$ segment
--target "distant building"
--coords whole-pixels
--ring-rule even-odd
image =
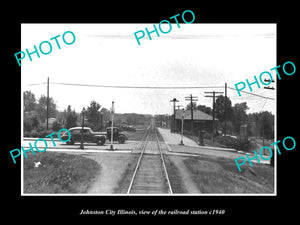
[[[200,130],[204,130],[208,132],[212,132],[213,121],[213,117],[199,110],[193,110],[193,129],[196,133],[197,132]],[[191,127],[191,110],[185,110],[184,115],[184,130],[186,130],[190,131]],[[175,116],[176,120],[176,132],[180,132],[181,130],[182,110],[176,110]],[[215,118],[215,126],[217,127],[218,120],[219,119]]]
[[[56,121],[58,120],[55,118],[48,118],[48,124],[51,125]],[[46,124],[46,119],[45,122]]]

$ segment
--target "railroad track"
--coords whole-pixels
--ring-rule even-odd
[[[171,194],[173,193],[165,163],[164,157],[158,136],[156,128],[154,123],[152,122],[149,126],[145,135],[143,139],[139,144],[136,150],[141,152],[133,174],[127,193],[128,194]]]

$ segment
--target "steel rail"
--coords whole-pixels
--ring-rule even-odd
[[[156,129],[156,127],[154,127],[155,134],[157,143],[160,153],[161,159],[163,164],[164,170],[168,185],[169,189],[169,193],[172,194],[173,194],[173,192],[170,181],[166,167],[162,151],[160,144],[160,141],[159,141]]]
[[[155,137],[156,137],[156,141],[158,148],[160,156],[161,161],[163,166],[164,174],[167,181],[168,188],[168,192],[171,194],[173,194],[173,192],[168,174],[168,172],[166,168],[165,161],[163,156],[162,149],[160,145],[160,142],[157,133],[156,127],[152,124],[150,125],[149,125],[146,133],[142,140],[141,147],[140,145],[141,150],[141,154],[140,155],[134,171],[130,184],[128,189],[127,194],[130,194],[132,187],[136,177],[137,172],[140,166],[140,162],[141,162],[147,145],[149,136],[150,136],[150,130],[153,126]]]
[[[148,139],[150,132],[151,126],[153,125],[149,125],[145,136],[146,136],[143,144],[141,153],[138,161],[133,174],[129,187],[127,193],[128,194],[130,193],[134,180],[139,166],[145,150],[147,145]]]

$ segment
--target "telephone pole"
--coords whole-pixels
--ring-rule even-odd
[[[213,94],[211,95],[205,95],[205,97],[212,97],[213,99],[213,118],[212,131],[213,136],[212,134],[212,140],[214,143],[214,139],[215,133],[214,134],[215,130],[215,98],[216,94],[223,94],[223,92],[218,92],[212,91],[214,92],[205,92],[206,94],[210,93],[208,94]]]
[[[274,160],[275,154],[273,154],[273,156],[270,160],[270,164],[273,168],[274,166]],[[274,87],[270,87],[268,86],[263,88],[266,88],[264,89],[275,90],[275,88]],[[263,128],[263,144],[264,142],[264,135],[265,137],[264,132],[264,125]],[[263,79],[265,80],[264,81],[269,82],[271,81],[267,79]],[[272,84],[273,83],[276,81],[272,80]],[[275,151],[276,150],[272,151],[275,152]]]
[[[170,99],[170,102],[173,102],[174,115],[173,116],[173,132],[175,133],[176,119],[176,114],[175,116],[176,110],[176,102],[178,102],[180,101],[175,98],[174,97],[171,101]],[[172,133],[172,128],[171,131]]]
[[[184,109],[182,109],[182,113],[181,124],[181,140],[179,144],[180,145],[184,145],[183,140],[183,135],[184,121]]]
[[[224,136],[228,135],[227,134],[227,83],[225,83],[225,101],[224,106],[225,104],[224,109],[224,120],[225,124],[224,125]]]
[[[49,111],[49,76],[47,79],[47,110],[46,115],[47,113],[46,124],[46,130],[48,130],[48,125]]]
[[[114,119],[114,113],[115,109],[114,106],[114,101],[112,101],[111,114],[111,138],[110,136],[111,140],[110,150],[114,150],[113,145],[113,129],[114,131],[113,127],[114,123],[113,125]]]
[[[192,93],[190,96],[186,97],[185,96],[185,100],[190,101],[191,107],[191,132],[193,132],[193,122],[194,124],[193,117],[193,103],[194,101],[198,101],[198,96],[192,96]]]

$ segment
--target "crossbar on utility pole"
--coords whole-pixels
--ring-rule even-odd
[[[212,140],[214,143],[214,137],[215,133],[214,135],[215,125],[215,95],[218,94],[223,94],[223,92],[218,92],[212,91],[214,92],[206,92],[204,93],[209,93],[213,95],[207,95],[204,97],[212,97],[213,99],[213,118],[212,131],[213,136],[212,134]]]
[[[273,88],[275,87],[266,86],[268,87],[264,87],[264,89],[276,90]],[[264,79],[265,82],[270,82],[274,83],[276,81],[272,80],[272,81],[269,79]]]
[[[266,86],[268,87],[264,87],[264,89],[268,89],[275,90],[274,87],[272,87]]]

